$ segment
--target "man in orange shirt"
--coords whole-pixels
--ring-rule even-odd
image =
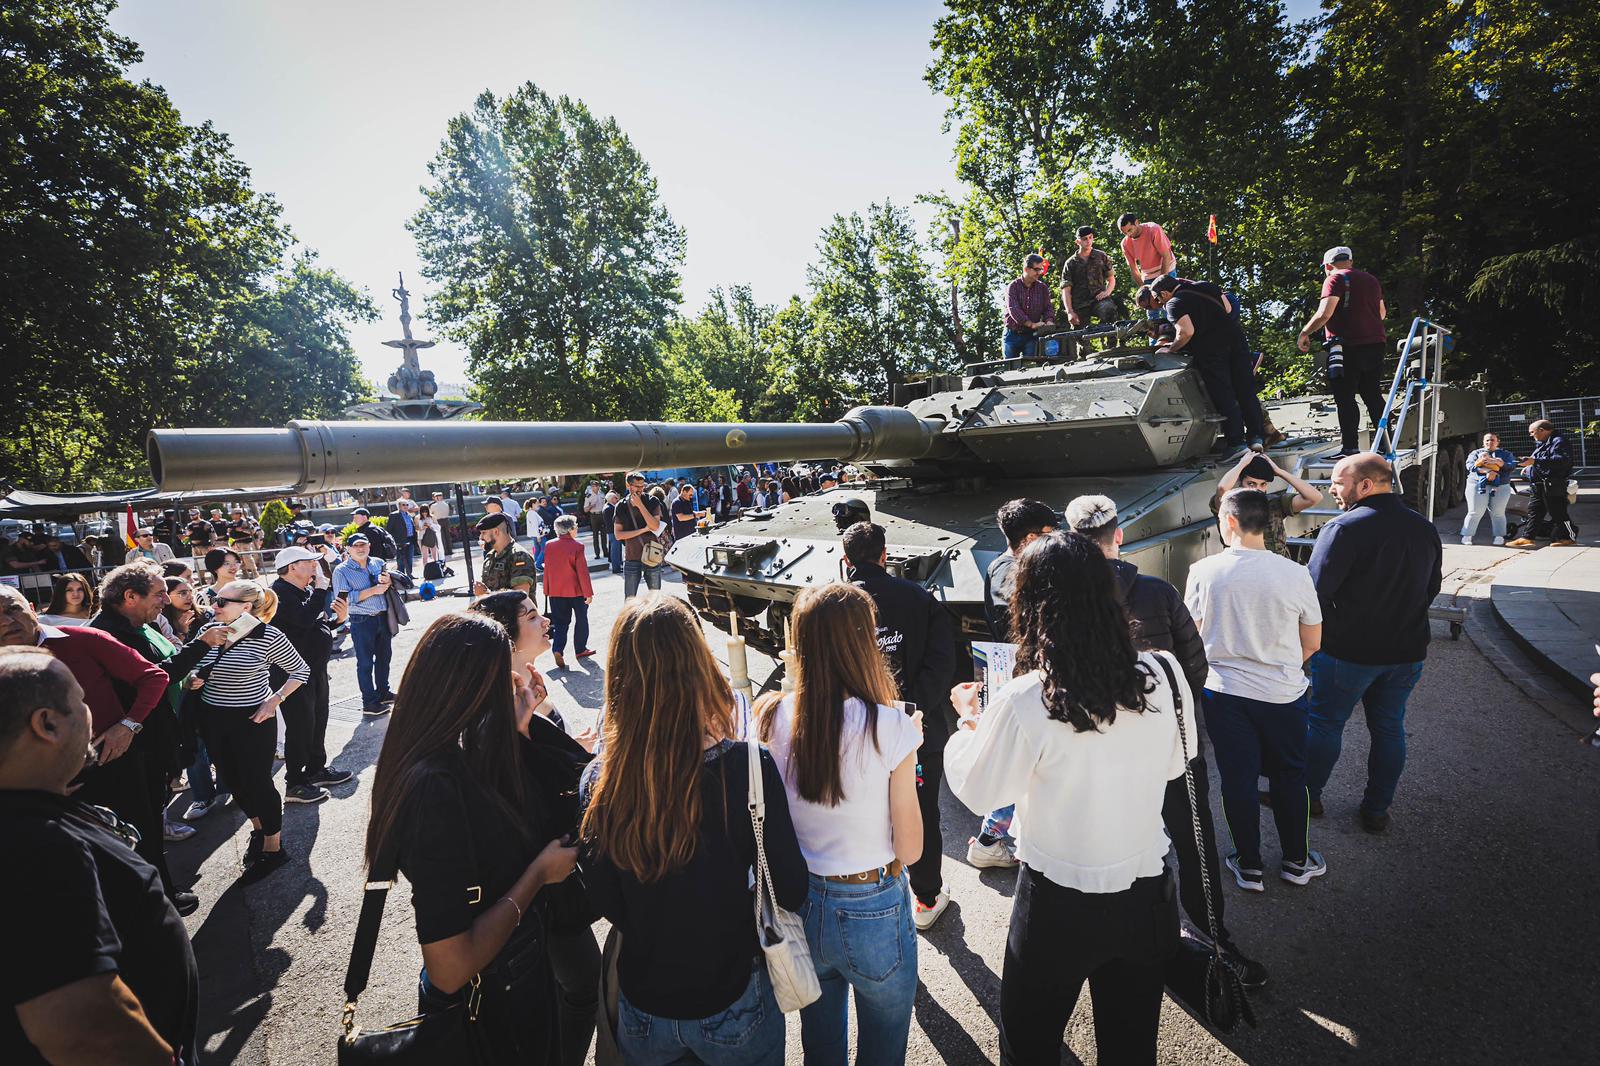
[[[557,668],[565,668],[564,654],[569,626],[575,626],[574,641],[579,659],[593,656],[595,652],[588,647],[588,629],[587,608],[592,601],[593,591],[585,548],[576,538],[577,521],[574,516],[564,514],[553,522],[556,537],[546,545],[544,578],[551,622],[551,644]]]
[[[1121,245],[1121,249],[1135,282],[1135,288],[1153,282],[1163,276],[1176,276],[1176,260],[1169,240],[1160,224],[1139,221],[1134,213],[1126,212],[1118,219],[1118,227],[1124,235]],[[1147,319],[1157,319],[1164,317],[1163,311],[1147,311]]]

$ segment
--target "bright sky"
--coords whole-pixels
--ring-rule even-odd
[[[666,207],[688,234],[682,291],[694,310],[712,287],[750,282],[760,300],[776,304],[801,291],[819,231],[833,216],[888,197],[901,204],[952,184],[951,140],[940,133],[943,106],[920,78],[931,56],[928,40],[941,6],[936,0],[810,1],[800,4],[611,0],[603,4],[545,0],[386,0],[225,0],[125,0],[112,25],[144,47],[146,61],[135,73],[165,87],[189,123],[210,120],[231,136],[258,189],[275,194],[293,231],[331,266],[371,292],[386,317],[352,335],[368,376],[382,386],[399,355],[379,342],[399,335],[397,307],[388,294],[403,269],[416,313],[428,293],[405,221],[420,205],[419,188],[449,120],[486,87],[502,96],[529,79],[548,92],[582,98],[595,113],[614,116],[653,169]],[[443,342],[422,357],[441,382],[466,382],[464,350]]]

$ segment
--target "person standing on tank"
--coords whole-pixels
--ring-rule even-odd
[[[1215,283],[1164,276],[1139,291],[1138,304],[1146,310],[1163,308],[1176,327],[1176,338],[1157,349],[1160,354],[1188,351],[1214,405],[1223,417],[1223,434],[1230,451],[1249,443],[1253,448],[1265,445],[1264,413],[1257,397],[1254,367],[1242,327],[1226,294]]]
[[[1030,253],[1025,259],[1021,275],[1008,286],[1004,323],[1003,351],[1006,359],[1036,355],[1035,332],[1042,326],[1055,324],[1055,316],[1050,291],[1043,279],[1047,264],[1042,254]]]
[[[1313,332],[1325,327],[1324,347],[1328,354],[1327,377],[1336,402],[1342,440],[1339,458],[1360,452],[1360,413],[1357,398],[1367,407],[1375,432],[1385,413],[1386,404],[1381,384],[1382,362],[1387,344],[1384,322],[1387,314],[1381,283],[1373,274],[1354,268],[1352,249],[1343,245],[1326,250],[1323,260],[1325,274],[1318,309],[1298,335],[1297,346],[1301,352],[1309,352]]]
[[[950,691],[955,679],[957,648],[953,619],[940,603],[919,584],[888,574],[885,530],[880,525],[865,521],[849,526],[842,539],[851,582],[871,596],[877,611],[877,640],[903,699],[914,703],[923,714],[923,740],[918,752],[918,802],[922,815],[923,845],[920,859],[909,866],[909,880],[915,898],[913,921],[919,930],[929,929],[947,909],[950,897],[942,878],[943,846],[940,823],[939,791],[943,778],[944,749],[949,733]]]

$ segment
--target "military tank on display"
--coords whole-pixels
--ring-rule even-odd
[[[180,429],[152,431],[146,446],[154,477],[164,491],[198,492],[275,485],[300,494],[390,485],[502,480],[557,473],[828,460],[852,464],[865,478],[740,517],[673,544],[667,561],[682,573],[690,600],[703,617],[767,652],[782,648],[792,601],[807,586],[839,579],[845,572],[834,504],[859,499],[886,530],[890,570],[925,586],[949,607],[966,639],[987,638],[982,608],[985,569],[1007,546],[993,516],[1002,502],[1026,495],[1061,509],[1074,496],[1096,492],[1116,500],[1124,535],[1123,556],[1144,571],[1182,586],[1190,564],[1222,547],[1210,504],[1219,480],[1238,460],[1216,448],[1221,421],[1187,355],[1160,352],[1147,323],[1122,323],[1044,337],[1039,356],[978,364],[897,387],[891,405],[858,407],[834,423],[792,424],[294,422],[284,429]],[[1440,370],[1449,332],[1419,319],[1399,349],[1389,415],[1376,447],[1396,457],[1403,487],[1428,514],[1459,500],[1464,483],[1464,458],[1486,426],[1482,391],[1445,384]],[[1310,397],[1265,405],[1282,438],[1268,453],[1281,466],[1325,488],[1339,439],[1332,398]],[[1287,522],[1291,539],[1304,551],[1317,527],[1338,512],[1331,496]],[[1109,347],[1088,350],[1095,336]]]

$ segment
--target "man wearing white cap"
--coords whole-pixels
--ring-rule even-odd
[[[1328,354],[1327,377],[1336,402],[1342,438],[1340,457],[1358,454],[1362,450],[1359,442],[1360,416],[1357,397],[1365,404],[1375,428],[1383,417],[1385,404],[1381,381],[1382,361],[1387,343],[1384,325],[1386,311],[1381,284],[1373,274],[1354,268],[1352,250],[1345,245],[1328,249],[1323,256],[1325,275],[1318,309],[1299,334],[1297,345],[1301,352],[1309,352],[1314,331],[1326,327],[1324,347]]]
[[[333,599],[330,618],[329,588],[322,578],[321,555],[310,549],[293,545],[277,552],[273,564],[279,575],[271,586],[279,601],[273,621],[307,663],[310,675],[307,683],[285,698],[280,707],[285,728],[285,802],[315,803],[329,798],[324,785],[338,785],[350,779],[350,772],[326,765],[325,737],[329,712],[328,664],[333,642],[332,630],[346,620],[350,609],[346,599]]]

